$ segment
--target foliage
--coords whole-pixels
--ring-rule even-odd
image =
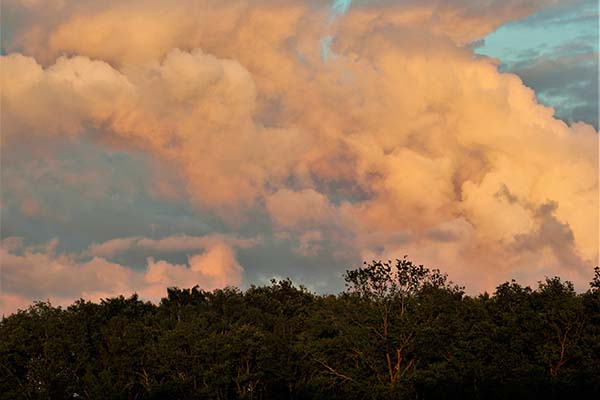
[[[0,399],[423,399],[460,398],[480,399],[527,398],[587,398],[600,391],[600,277],[598,268],[587,293],[577,294],[571,283],[550,277],[533,289],[509,281],[498,286],[494,295],[466,296],[461,288],[449,282],[444,274],[413,263],[405,257],[395,262],[372,262],[345,274],[348,291],[337,295],[317,295],[286,280],[242,291],[232,288],[207,292],[196,287],[189,289],[170,288],[159,306],[139,300],[137,296],[106,299],[97,304],[81,300],[64,309],[41,301],[0,321]]]

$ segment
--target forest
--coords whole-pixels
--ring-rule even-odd
[[[593,398],[600,390],[600,270],[596,267],[587,292],[577,293],[572,284],[557,277],[543,279],[534,289],[511,281],[500,284],[492,294],[466,295],[463,288],[449,281],[445,273],[412,263],[407,257],[395,261],[366,263],[344,274],[347,290],[336,295],[315,294],[289,280],[273,281],[268,286],[252,286],[244,291],[232,287],[208,292],[196,287],[188,289],[171,288],[159,304],[142,301],[137,296],[109,298],[97,303],[80,300],[64,309],[41,301],[0,320],[0,399],[414,399],[468,399]]]

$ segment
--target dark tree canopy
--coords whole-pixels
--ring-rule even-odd
[[[41,301],[0,321],[0,399],[466,399],[593,398],[600,390],[600,271],[597,267],[588,292],[577,294],[572,284],[557,277],[544,279],[535,289],[524,287],[513,281],[500,284],[492,295],[466,296],[462,288],[453,284],[440,271],[413,264],[407,257],[393,262],[374,261],[344,274],[348,290],[338,295],[316,295],[285,280],[241,291],[233,287],[209,292],[195,287],[190,289],[168,288],[167,296],[157,305],[142,301],[136,296],[105,299],[98,304],[80,300],[65,309]]]

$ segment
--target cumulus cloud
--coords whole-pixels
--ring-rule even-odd
[[[271,46],[273,38],[281,43],[301,41],[300,35],[317,39],[330,17],[331,0],[238,0],[223,2],[216,0],[177,0],[166,3],[158,0],[111,0],[100,3],[93,0],[37,1],[7,0],[5,7],[7,15],[21,23],[10,32],[9,50],[18,50],[47,62],[64,53],[85,55],[113,62],[137,63],[160,58],[174,48],[188,48],[200,47],[220,55],[238,45],[237,41],[254,40],[246,49],[274,61],[282,56]],[[505,22],[527,16],[542,7],[555,4],[558,0],[503,0],[481,1],[459,0],[412,0],[399,2],[392,0],[354,1],[346,16],[335,20],[344,37],[351,37],[355,33],[362,35],[375,29],[405,27],[414,28],[450,38],[458,44],[465,44],[484,36]],[[317,55],[321,49],[315,48],[313,52]]]
[[[509,19],[522,17],[549,2],[509,1],[475,3],[470,1],[359,2],[347,15],[327,27],[327,5],[321,1],[132,2],[64,2],[35,5],[21,18],[42,23],[12,32],[13,53],[2,57],[2,93],[5,146],[26,136],[70,140],[92,129],[99,144],[149,154],[159,165],[177,172],[186,184],[182,194],[198,209],[216,214],[233,228],[244,225],[256,214],[268,217],[277,236],[292,238],[297,253],[310,257],[332,247],[340,258],[386,258],[409,254],[420,262],[431,262],[476,291],[522,271],[569,271],[574,280],[586,283],[592,265],[598,262],[598,134],[592,126],[578,122],[569,126],[553,117],[553,110],[537,103],[533,92],[515,75],[498,73],[496,61],[475,56],[468,45]],[[101,257],[130,249],[168,248],[171,244],[132,237],[92,246],[90,252]],[[178,281],[182,269],[211,276],[205,259],[189,259],[189,266],[172,266],[152,261],[157,282]],[[336,58],[321,59],[318,38],[331,33]],[[550,202],[555,205],[545,216],[536,211]],[[208,259],[230,260],[224,249]],[[577,266],[564,267],[566,250]],[[567,241],[566,248],[553,246],[558,236]],[[179,248],[202,243],[185,238]]]
[[[477,52],[498,57],[502,62],[500,69],[518,74],[527,86],[533,87],[539,100],[543,103],[555,107],[559,117],[567,121],[583,120],[598,128],[598,41],[599,37],[598,24],[598,3],[594,0],[571,0],[558,3],[556,7],[549,7],[525,19],[508,24],[485,38]],[[518,39],[528,37],[526,41]]]
[[[203,289],[210,290],[227,286],[239,286],[242,282],[244,271],[236,259],[235,251],[236,245],[246,246],[251,245],[251,241],[233,238],[229,240],[219,236],[195,237],[195,246],[174,246],[170,244],[179,237],[169,237],[157,240],[142,238],[114,240],[99,246],[92,246],[86,254],[62,253],[56,251],[57,240],[42,246],[27,246],[21,238],[11,237],[3,240],[0,249],[1,268],[0,314],[8,314],[37,300],[49,300],[56,305],[67,305],[79,298],[83,298],[96,301],[102,298],[137,292],[143,299],[156,301],[165,295],[167,287],[190,287],[198,285]],[[138,243],[154,244],[159,251],[178,251],[189,250],[191,254],[186,264],[173,264],[163,260],[148,259],[144,269],[138,270],[108,260],[107,256],[129,249]]]
[[[297,192],[286,189],[282,189],[266,198],[266,204],[267,210],[272,217],[274,223],[283,228],[299,227],[303,227],[326,224],[335,217],[335,211],[326,196],[312,189],[307,189]]]

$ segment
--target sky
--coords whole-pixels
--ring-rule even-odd
[[[509,22],[484,38],[476,50],[478,54],[486,55],[501,60],[500,71],[515,73],[522,78],[525,84],[535,90],[538,101],[556,109],[556,116],[570,123],[574,121],[586,121],[598,129],[598,64],[599,28],[598,0],[572,0],[558,3],[554,6],[539,11],[524,19]]]
[[[510,278],[531,286],[548,276],[562,276],[584,291],[599,261],[598,116],[598,5],[588,0],[375,0],[371,1],[279,0],[117,0],[6,0],[2,2],[1,110],[0,277],[0,314],[9,314],[39,299],[66,306],[79,297],[91,300],[136,292],[143,298],[157,302],[169,286],[214,289],[231,285],[243,288],[287,277],[319,294],[343,291],[343,272],[366,261],[404,257],[443,271],[472,294],[492,290]]]

